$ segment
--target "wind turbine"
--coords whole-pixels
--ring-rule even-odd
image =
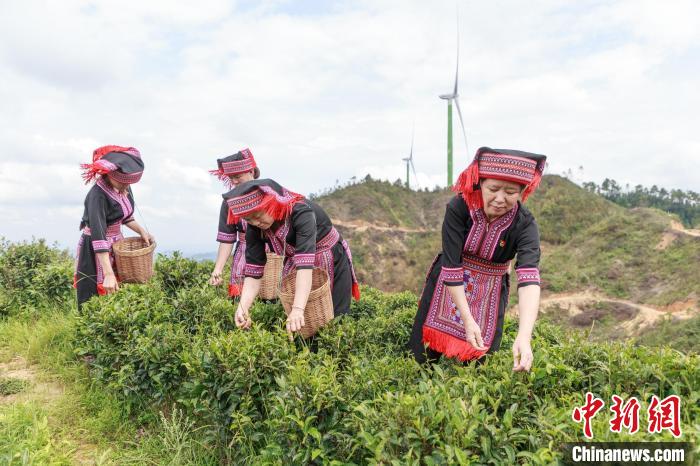
[[[463,134],[467,153],[468,155],[468,148],[466,132],[464,126],[463,120],[458,98],[459,97],[458,90],[459,62],[459,12],[457,12],[457,17],[458,21],[457,28],[457,50],[456,71],[455,75],[454,88],[452,94],[444,94],[439,96],[440,98],[448,101],[448,124],[447,141],[448,145],[447,152],[447,183],[448,187],[453,185],[453,154],[452,131],[452,102],[454,101],[459,117],[459,119]]]
[[[415,128],[412,133],[412,137],[410,153],[409,157],[401,159],[406,162],[406,188],[410,190],[409,173],[409,165],[412,170],[414,174],[416,181],[416,185],[418,186],[417,176],[413,162],[413,154],[414,138],[414,134]]]

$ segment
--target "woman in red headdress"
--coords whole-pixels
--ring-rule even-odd
[[[139,181],[143,173],[144,165],[138,150],[132,147],[112,146],[100,147],[94,151],[92,163],[81,165],[85,184],[96,181],[85,198],[83,215],[80,227],[82,234],[78,243],[74,284],[77,291],[78,307],[95,295],[102,295],[119,290],[118,277],[111,245],[122,238],[121,225],[125,225],[138,234],[149,244],[155,239],[133,218],[134,210],[134,200],[130,185]]]
[[[233,252],[228,292],[230,297],[238,297],[244,281],[244,276],[247,224],[243,218],[234,223],[228,223],[228,207],[224,199],[221,205],[219,217],[217,240],[219,244],[215,265],[209,281],[211,285],[219,286],[223,283],[222,274],[226,262]],[[218,169],[209,172],[216,176],[230,189],[234,188],[242,183],[259,178],[260,171],[250,150],[246,148],[230,156],[217,160]],[[233,253],[234,244],[236,242],[236,248]]]
[[[442,251],[435,259],[426,279],[409,343],[417,362],[435,361],[442,355],[466,361],[477,359],[500,348],[504,318],[509,292],[509,265],[514,256],[518,284],[519,306],[519,330],[513,346],[514,370],[530,370],[533,358],[530,340],[539,307],[540,285],[539,265],[540,247],[538,228],[533,216],[523,203],[539,184],[545,166],[546,156],[519,151],[481,147],[469,167],[459,177],[454,189],[457,193],[447,205],[442,230]]]
[[[266,261],[265,242],[269,242],[275,253],[285,258],[282,277],[295,273],[295,294],[292,309],[287,320],[287,330],[294,333],[304,327],[304,312],[312,285],[312,268],[320,268],[328,272],[335,317],[349,312],[351,297],[359,299],[360,293],[352,262],[352,258],[348,244],[340,235],[323,209],[315,203],[281,186],[273,180],[261,179],[243,183],[223,196],[229,207],[229,224],[243,218],[248,222],[246,255],[245,276],[241,297],[236,313],[236,325],[247,329],[250,325],[249,309],[258,293]]]

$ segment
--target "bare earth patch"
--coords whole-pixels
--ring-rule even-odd
[[[610,298],[592,291],[583,291],[585,292],[554,294],[541,298],[540,308],[545,312],[550,307],[565,311],[574,321],[584,323],[596,319],[596,315],[601,313],[595,310],[596,306],[604,305],[610,309],[625,336],[633,336],[638,335],[640,331],[654,325],[669,314],[678,319],[688,319],[698,314],[697,301],[692,299],[675,303],[669,306],[661,307],[656,307],[640,304],[625,300]],[[509,313],[514,316],[518,316],[518,306],[510,307]]]
[[[679,232],[683,234],[696,237],[700,237],[700,230],[696,229],[687,229],[679,222],[675,220],[671,222],[671,228],[675,231]]]
[[[370,223],[362,220],[348,221],[343,221],[336,219],[332,219],[333,225],[356,230],[359,232],[363,232],[370,229],[382,231],[413,233],[434,233],[435,229],[414,229],[396,226],[387,226]]]

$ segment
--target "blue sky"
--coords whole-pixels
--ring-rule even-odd
[[[142,151],[147,166],[142,182],[133,187],[141,215],[163,248],[193,252],[213,250],[221,184],[207,173],[217,158],[250,146],[266,176],[305,194],[366,174],[393,180],[405,175],[401,159],[407,155],[415,121],[415,163],[421,187],[445,184],[446,104],[436,96],[451,90],[455,64],[457,3],[460,22],[460,99],[470,144],[468,153],[455,126],[455,175],[466,166],[479,145],[512,148],[548,154],[550,174],[572,169],[580,181],[614,178],[623,183],[700,190],[700,138],[697,134],[700,67],[699,3],[692,1],[501,1],[247,1],[203,0],[198,2],[65,0],[61,2],[29,0],[0,4],[0,144],[0,235],[15,240],[39,236],[73,248],[86,187],[81,183],[78,164],[89,159],[92,149],[103,144],[133,145]]]

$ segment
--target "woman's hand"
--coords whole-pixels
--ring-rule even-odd
[[[488,349],[484,345],[480,327],[472,317],[470,312],[462,313],[462,319],[464,323],[465,327],[466,335],[466,339],[469,344],[477,350],[481,351],[485,351]]]
[[[143,230],[140,234],[141,238],[145,241],[147,246],[151,246],[150,245],[155,242],[155,238],[149,233]]]
[[[239,304],[235,314],[235,322],[238,328],[248,329],[252,326],[252,321],[250,318],[248,310],[243,309],[243,307]]]
[[[294,332],[300,331],[305,324],[304,314],[304,310],[299,307],[293,307],[287,319],[286,326],[287,331],[291,339],[293,331]]]
[[[209,282],[210,285],[217,286],[221,285],[223,282],[222,275],[222,271],[215,268],[210,277]]]
[[[113,273],[111,274],[106,274],[103,281],[102,285],[106,293],[109,294],[115,292],[119,290],[119,285],[116,279],[116,277]]]
[[[529,337],[518,334],[514,342],[512,351],[513,353],[514,362],[513,371],[530,371],[534,358]]]

